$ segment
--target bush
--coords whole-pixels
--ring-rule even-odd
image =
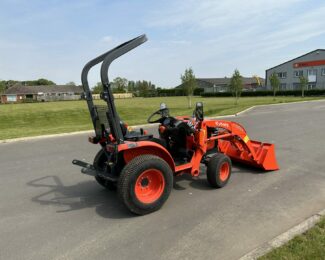
[[[201,96],[204,97],[231,97],[232,95],[232,93],[230,92],[218,92],[214,93],[201,93]]]
[[[186,96],[183,88],[174,88],[172,89],[158,89],[157,91],[157,95],[160,96]],[[195,96],[199,96],[203,93],[204,89],[202,88],[195,88],[193,94]]]
[[[243,97],[267,96],[273,96],[273,91],[269,90],[264,90],[266,91],[252,91],[242,92],[241,95]],[[277,91],[276,96],[301,96],[301,90],[281,90]],[[219,92],[215,93],[201,93],[202,98],[203,97],[230,97],[233,95],[229,92]],[[320,96],[325,95],[325,89],[314,89],[310,90],[305,90],[305,96]]]
[[[22,98],[21,103],[36,103],[40,101],[33,99],[32,99],[23,99]]]
[[[202,94],[204,91],[204,89],[202,88],[195,88],[193,94],[194,96],[198,96]]]
[[[181,88],[175,88],[171,89],[160,89],[158,92],[158,96],[183,96],[185,95],[183,89]]]

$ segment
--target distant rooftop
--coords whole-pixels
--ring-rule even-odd
[[[285,64],[296,60],[297,59],[301,58],[305,56],[309,55],[313,53],[315,53],[319,54],[319,52],[324,52],[325,50],[325,49],[318,49],[311,51],[300,56],[294,58],[290,60],[284,62],[280,64],[275,66],[268,69],[267,68],[267,72],[269,70],[271,70]]]
[[[230,84],[231,78],[225,77],[223,78],[197,78],[197,80],[205,81],[206,82],[210,83],[214,85],[228,85]],[[256,78],[252,77],[242,77],[243,83],[245,85],[256,84]],[[263,86],[264,84],[264,79],[259,77],[259,78],[261,82]]]
[[[82,87],[81,86],[67,85],[47,85],[29,86],[25,86],[20,84],[16,84],[8,89],[4,92],[5,95],[16,94],[28,94],[49,93],[70,93],[68,92],[77,93],[82,93],[83,91]]]

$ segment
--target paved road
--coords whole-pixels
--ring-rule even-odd
[[[268,240],[280,234],[325,207],[325,102],[314,102],[256,108],[242,115],[232,119],[245,125],[251,138],[275,143],[278,160],[281,170],[264,174],[260,172],[236,166],[233,171],[232,179],[225,188],[217,190],[210,189],[206,183],[204,173],[198,181],[190,178],[179,178],[169,199],[163,208],[158,212],[142,217],[134,217],[120,204],[115,193],[102,189],[91,177],[80,174],[80,169],[71,165],[72,158],[79,158],[91,161],[97,150],[96,146],[87,143],[86,136],[82,135],[0,144],[0,259],[173,259],[236,259]]]

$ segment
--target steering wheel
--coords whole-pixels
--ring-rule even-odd
[[[160,109],[156,111],[152,114],[151,114],[147,120],[148,123],[158,123],[160,122],[161,124],[162,120],[163,120],[169,116],[169,112],[167,108],[163,108],[165,109]],[[155,115],[159,115],[162,117],[156,120],[152,120],[152,119]]]

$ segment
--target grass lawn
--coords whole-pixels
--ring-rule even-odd
[[[297,236],[286,244],[272,251],[264,256],[260,257],[259,260],[274,260],[283,259],[288,260],[305,259],[309,259],[318,260],[325,259],[325,217],[311,229],[305,233],[301,235]]]
[[[0,105],[0,140],[21,137],[60,133],[92,129],[91,121],[85,101],[62,101],[60,102],[50,102]],[[158,98],[147,98],[117,99],[115,103],[121,118],[130,125],[142,124],[146,123],[146,119],[150,114],[158,109],[161,102],[165,102],[168,106],[172,115],[191,115],[193,109],[187,109],[187,97],[160,97]],[[321,99],[319,98],[277,97],[275,102],[272,97],[247,97],[239,99],[239,104],[235,107],[233,98],[211,98],[193,97],[193,104],[198,101],[203,101],[206,116],[212,116],[232,114],[241,111],[254,105],[278,103],[291,102],[304,100]]]

